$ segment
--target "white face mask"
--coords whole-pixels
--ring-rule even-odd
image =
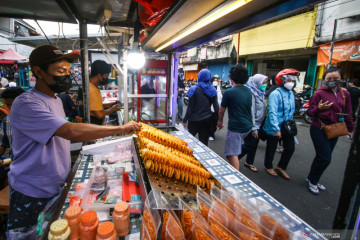
[[[218,86],[218,82],[216,81],[214,81],[213,84],[213,86]]]
[[[289,90],[290,90],[294,87],[295,83],[293,82],[288,82],[284,84],[284,87]]]

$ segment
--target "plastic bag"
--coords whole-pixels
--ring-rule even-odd
[[[6,233],[6,239],[11,240],[20,240],[35,239],[36,235],[36,231],[37,225],[33,225],[35,226],[14,229],[7,232]]]
[[[217,239],[216,234],[210,227],[208,223],[206,221],[197,211],[193,209],[180,199],[181,215],[181,223],[186,239]]]
[[[105,167],[99,166],[95,166],[97,167],[93,170],[94,174],[93,183],[92,181],[91,189],[89,189],[93,192],[99,192],[104,191],[107,185],[107,168]]]
[[[144,208],[142,225],[146,225],[141,228],[145,230],[141,232],[140,240],[141,239],[143,239],[156,240],[158,236],[158,231],[160,227],[161,222],[161,218],[156,208],[156,199],[154,195],[153,191],[151,191],[146,198]]]
[[[160,240],[186,240],[185,235],[181,226],[181,224],[177,216],[173,210],[164,196],[160,194],[160,192],[156,190],[153,190],[154,196],[156,196],[157,202],[161,205],[164,210],[162,216],[163,216],[161,236]]]
[[[197,197],[198,211],[203,218],[207,221],[208,220],[208,216],[212,203],[211,197],[203,190],[198,186],[197,187]]]

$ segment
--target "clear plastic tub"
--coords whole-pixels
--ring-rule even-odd
[[[203,190],[198,186],[197,187],[197,197],[198,211],[203,218],[207,221],[208,220],[208,216],[212,203],[211,197]]]
[[[144,210],[142,220],[142,225],[141,229],[142,229],[140,238],[143,239],[156,240],[158,237],[158,233],[161,223],[161,218],[159,213],[157,209],[156,201],[156,197],[153,192],[152,190],[148,195],[145,201],[144,208]]]

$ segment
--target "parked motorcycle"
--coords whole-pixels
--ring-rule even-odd
[[[309,105],[309,100],[305,100],[304,104],[301,107],[299,111],[299,115],[302,116],[303,120],[307,123],[310,124],[312,121],[311,117],[309,117],[306,113],[307,109],[308,111]]]
[[[224,91],[232,87],[229,80],[228,80],[223,83],[225,84],[222,84],[221,89],[222,93],[224,93]]]
[[[300,110],[305,102],[309,100],[310,98],[310,93],[312,89],[313,91],[313,87],[309,85],[306,85],[303,90],[300,91],[295,93],[295,111],[294,115],[300,115]]]

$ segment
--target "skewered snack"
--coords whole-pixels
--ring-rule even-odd
[[[148,125],[141,122],[140,122],[142,129],[141,127],[141,131],[145,130],[149,130],[149,131],[157,134],[158,136],[166,138],[174,142],[177,142],[182,145],[187,146],[188,146],[188,144],[187,142],[172,135],[164,132]]]
[[[138,142],[138,146],[140,149],[145,148],[155,151],[159,153],[168,152],[170,152],[181,158],[198,166],[201,166],[201,163],[197,160],[191,155],[185,154],[175,149],[159,144],[153,141],[146,138],[140,138]]]
[[[143,159],[145,163],[145,168],[153,171],[158,172],[168,177],[174,177],[178,180],[180,179],[184,182],[189,183],[192,185],[198,185],[205,188],[210,189],[213,181],[209,179],[211,175],[208,171],[200,167],[189,162],[185,161],[173,154],[167,152],[159,153],[149,149],[140,149],[140,154]]]
[[[188,147],[186,142],[169,134],[163,132],[159,130],[155,130],[144,128],[142,128],[140,132],[138,134],[139,137],[144,137],[149,139],[157,143],[176,149],[187,154],[193,154],[193,151]],[[185,142],[186,144],[183,143]]]

